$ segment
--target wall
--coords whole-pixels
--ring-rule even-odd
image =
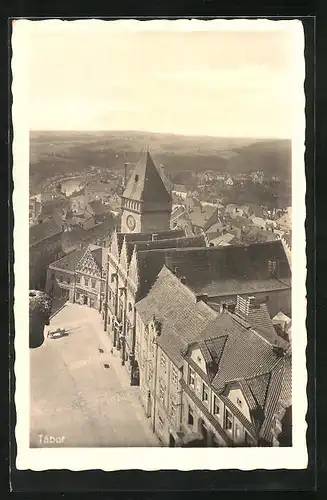
[[[197,398],[198,404],[196,404],[184,389],[182,396],[183,405],[182,424],[184,432],[199,432],[201,427],[201,422],[203,422],[209,434],[209,446],[226,446],[226,443],[218,431],[210,421],[200,406],[201,402],[206,407],[211,415],[224,430],[231,440],[237,445],[244,445],[245,433],[245,429],[243,425],[236,416],[232,414],[232,427],[229,431],[225,426],[225,415],[227,407],[217,394],[213,391],[211,387],[205,382],[208,388],[209,395],[207,405],[202,400],[202,388],[203,380],[199,373],[195,372],[195,380],[194,389],[190,388]],[[238,408],[237,398],[241,399],[243,406],[243,415],[250,417],[246,404],[245,399],[241,391],[237,389],[233,389],[230,393],[231,400]],[[190,387],[188,382],[189,366],[186,360],[184,361],[183,378],[186,384]],[[188,423],[189,410],[189,406],[193,411],[193,426]],[[219,415],[214,415],[214,401],[217,401],[219,409]]]
[[[76,274],[76,278],[75,301],[78,303],[84,303],[84,297],[87,297],[87,305],[95,308],[95,309],[99,309],[100,305],[99,296],[100,298],[100,287],[101,281],[99,278],[88,275],[78,272]],[[95,285],[93,288],[92,283],[93,279],[95,281]],[[91,301],[93,301],[93,306],[92,305]]]
[[[142,215],[124,210],[122,216],[121,228],[122,232],[132,233],[147,232],[153,232],[162,230],[166,230],[170,229],[170,211],[158,212],[147,212]],[[127,224],[127,219],[128,215],[132,215],[134,218],[136,223],[135,227],[133,231],[130,230]]]
[[[75,276],[74,272],[70,272],[63,270],[57,270],[50,267],[47,272],[46,292],[56,298],[67,298],[70,302],[74,302],[75,280]]]
[[[48,266],[53,262],[64,256],[61,243],[61,232],[35,245],[29,247],[29,285],[30,289],[37,289],[44,290],[46,286],[46,274]]]

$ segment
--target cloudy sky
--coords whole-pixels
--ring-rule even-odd
[[[155,29],[135,29],[130,25],[84,21],[81,25],[76,22],[27,22],[28,26],[24,41],[28,72],[28,92],[30,128],[34,130],[141,130],[192,135],[207,135],[229,137],[280,138],[291,137],[293,124],[303,85],[297,69],[301,47],[295,47],[293,31],[276,27],[272,29],[223,29],[206,24],[206,29],[183,29],[173,21],[165,21],[166,25]]]

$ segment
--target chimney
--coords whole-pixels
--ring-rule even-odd
[[[208,294],[198,294],[200,295],[196,295],[196,302],[204,301],[202,302],[207,303],[208,299]]]
[[[158,234],[157,233],[153,233],[152,236],[152,241],[157,241],[158,239]]]
[[[187,281],[186,277],[184,276],[183,275],[180,279],[181,283],[185,285]],[[178,268],[176,268],[177,270],[177,274],[178,272]]]
[[[236,306],[236,310],[247,316],[249,314],[249,310],[255,306],[255,298],[254,296],[250,296],[246,298],[244,298],[238,295],[237,298]]]
[[[179,273],[179,268],[176,266],[174,266],[173,268],[173,272],[177,277]]]

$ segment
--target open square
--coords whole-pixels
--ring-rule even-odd
[[[139,388],[129,386],[126,373],[120,362],[119,353],[111,354],[109,343],[106,343],[106,335],[102,328],[98,312],[85,306],[67,304],[52,320],[48,329],[66,328],[68,336],[57,339],[45,339],[43,346],[30,352],[31,380],[30,447],[54,446],[81,447],[159,446],[159,442],[152,432],[138,397]]]

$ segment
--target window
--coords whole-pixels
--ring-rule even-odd
[[[63,276],[61,275],[60,274],[58,278],[59,282],[62,282],[63,280]]]
[[[208,388],[203,382],[202,395],[202,400],[204,403],[208,403],[209,397],[209,393]]]
[[[161,403],[164,404],[165,394],[165,388],[162,382],[160,382],[159,387],[159,398]]]
[[[71,280],[69,276],[67,279],[67,284],[70,284],[71,282]]]
[[[86,287],[88,287],[89,281],[89,279],[88,278],[84,278],[84,282]]]
[[[230,431],[232,430],[233,422],[233,417],[230,411],[226,409],[225,416],[225,428],[226,430]]]
[[[202,360],[200,356],[197,356],[197,362],[200,363],[202,362]]]
[[[238,397],[237,399],[236,402],[237,400],[237,404],[241,409],[242,407],[242,402]]]
[[[277,262],[274,260],[269,260],[268,263],[268,272],[271,276],[276,275],[277,267]]]
[[[164,354],[161,354],[160,363],[160,367],[161,365],[162,370],[166,371],[166,356],[165,358]]]
[[[173,366],[172,369],[172,383],[175,385],[179,384],[178,383],[178,372]]]
[[[80,296],[80,294],[78,293],[76,293],[76,300],[79,300]]]
[[[190,367],[189,366],[188,382],[189,386],[193,388],[195,387],[195,374],[194,370]]]
[[[91,285],[92,289],[95,289],[96,287],[96,280],[94,279],[91,280]]]
[[[194,421],[193,410],[190,405],[188,408],[188,425],[193,426]]]
[[[81,278],[78,274],[78,276],[76,276],[76,283],[79,284],[80,284],[81,280]]]
[[[130,301],[128,304],[128,311],[131,312],[132,312],[132,305]]]
[[[215,395],[214,398],[213,412],[215,416],[219,416],[220,412],[219,400],[218,399]]]
[[[111,283],[113,283],[115,278],[115,276],[113,272],[111,275]]]
[[[109,300],[113,299],[112,298],[112,293],[113,292],[109,291]]]

